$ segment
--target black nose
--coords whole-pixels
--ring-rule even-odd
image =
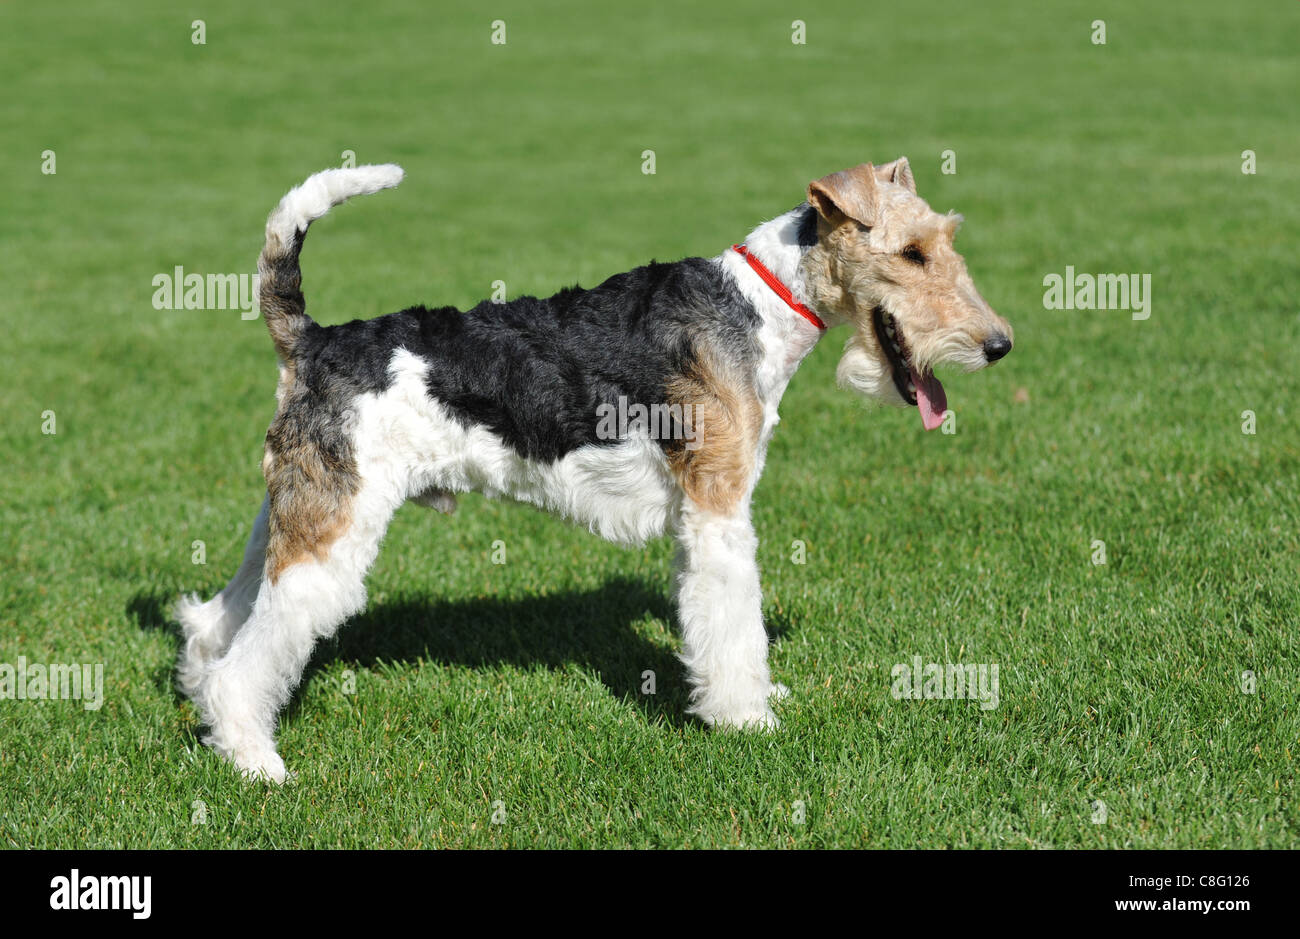
[[[1012,341],[1005,335],[999,333],[991,336],[983,343],[983,350],[989,363],[994,362],[1004,357],[1012,348]]]

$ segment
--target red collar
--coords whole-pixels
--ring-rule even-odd
[[[826,326],[822,319],[809,307],[795,299],[790,289],[742,244],[732,246],[733,250],[739,253],[760,278],[793,310],[821,330],[826,330]]]

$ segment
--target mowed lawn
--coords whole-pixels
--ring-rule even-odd
[[[1300,11],[1294,3],[990,3],[921,8],[875,3],[492,4],[178,4],[8,4],[0,14],[0,284],[4,333],[0,416],[0,663],[102,663],[104,702],[0,700],[0,843],[7,847],[1292,847],[1297,844],[1300,426],[1297,420],[1300,146],[1295,107]],[[297,779],[283,790],[244,781],[201,744],[194,710],[171,687],[178,637],[168,607],[180,592],[214,593],[234,572],[261,496],[260,443],[274,409],[275,359],[264,325],[233,310],[155,310],[153,277],[166,272],[252,273],[267,211],[304,176],[346,158],[405,166],[403,187],[339,209],[312,230],[302,262],[309,312],[328,324],[426,302],[471,305],[503,281],[510,296],[591,284],[650,259],[714,254],[799,200],[809,179],[861,162],[909,156],[923,197],[967,217],[957,242],[981,291],[1016,327],[1016,351],[990,371],[945,376],[957,433],[923,433],[916,412],[868,407],[833,386],[844,331],[828,336],[792,382],[754,506],[774,676],[792,689],[772,735],[712,734],[688,718],[670,601],[671,543],[622,550],[527,507],[468,496],[450,520],[414,505],[400,510],[369,582],[371,606],[322,647],[281,727],[280,749]],[[921,661],[999,665],[998,707],[969,700],[895,700],[890,669]],[[1150,274],[1151,311],[1044,309],[1043,277],[1076,272]],[[805,21],[806,45],[791,43],[793,17]]]

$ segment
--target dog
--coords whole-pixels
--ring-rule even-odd
[[[278,716],[297,685],[315,644],[365,606],[365,576],[396,509],[409,499],[450,514],[457,494],[473,490],[537,505],[613,541],[635,546],[669,531],[677,542],[675,590],[691,713],[716,728],[776,728],[771,699],[789,693],[771,680],[750,506],[785,389],[802,360],[828,329],[845,324],[851,331],[836,373],[840,385],[873,400],[918,408],[925,430],[940,426],[947,404],[935,365],[979,369],[1010,352],[1013,331],[979,294],[952,242],[961,216],[937,214],[919,197],[907,159],[877,166],[867,163],[810,182],[803,204],[765,223],[715,257],[652,264],[613,276],[593,289],[567,288],[550,297],[481,303],[467,311],[419,306],[369,320],[321,327],[306,314],[298,260],[309,223],[351,197],[397,186],[404,174],[395,164],[325,170],[286,194],[269,218],[259,265],[259,304],[280,362],[276,412],[266,437],[262,466],[267,491],[236,575],[211,601],[183,597],[175,611],[183,633],[177,680],[210,732],[203,740],[247,775],[283,783],[287,771],[274,743]]]

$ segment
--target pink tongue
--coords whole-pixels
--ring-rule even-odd
[[[916,391],[917,403],[925,430],[932,431],[941,425],[947,408],[945,391],[939,381],[931,372],[922,378],[914,369],[910,369],[911,378]]]

